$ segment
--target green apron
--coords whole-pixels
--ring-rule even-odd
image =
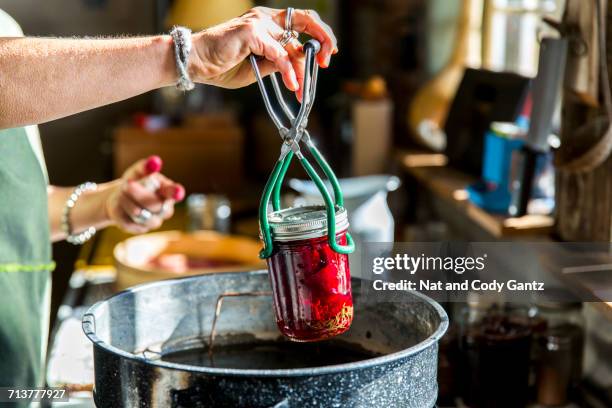
[[[46,186],[46,182],[23,127],[0,131],[0,387],[37,387],[43,384],[44,357],[46,346],[50,284],[50,274],[52,269]]]

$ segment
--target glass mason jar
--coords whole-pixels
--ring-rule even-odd
[[[462,356],[461,366],[463,371],[461,396],[466,404],[473,408],[508,408],[525,407],[528,401],[531,347],[532,341],[532,326],[527,314],[527,308],[508,304],[501,306],[486,298],[474,297],[470,300],[462,314],[460,349]]]
[[[537,341],[538,353],[538,363],[536,381],[536,400],[538,404],[544,407],[558,407],[566,405],[569,400],[569,393],[571,388],[574,366],[572,341],[573,343],[572,335],[567,326],[558,326],[560,327],[548,329],[546,333],[539,336]]]
[[[546,322],[547,330],[540,334],[538,351],[541,355],[539,360],[538,401],[545,406],[550,406],[550,400],[562,400],[576,393],[582,380],[582,374],[585,338],[585,321],[583,313],[583,302],[541,299],[532,308],[531,313]],[[555,378],[549,377],[547,373],[554,372],[562,374],[559,364],[570,369],[570,375],[569,382],[564,386],[568,390],[563,390],[564,377]],[[555,383],[554,390],[558,390],[557,397],[553,397],[548,386],[549,381]],[[556,298],[563,299],[562,294],[557,294]]]
[[[273,295],[274,307],[278,327],[284,336],[292,340],[305,342],[322,340],[341,334],[349,329],[353,316],[353,308],[348,255],[337,253],[329,246],[327,232],[327,222],[325,206],[307,206],[285,209],[269,214],[269,222],[273,240],[273,254],[267,259]],[[349,224],[346,210],[342,208],[336,211],[336,240],[342,245],[346,245],[346,234]]]

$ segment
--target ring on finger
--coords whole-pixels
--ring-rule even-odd
[[[142,208],[137,215],[133,216],[131,216],[131,219],[136,223],[140,225],[144,225],[148,223],[151,219],[153,217],[153,213],[150,211],[144,208]]]
[[[167,201],[164,201],[159,212],[152,212],[153,215],[158,217],[163,218],[168,214],[171,208],[172,204],[169,200],[165,200]]]
[[[284,47],[293,40],[298,38],[299,34],[295,31],[284,31],[279,43]]]
[[[286,12],[285,23],[285,29],[279,42],[283,47],[293,40],[298,38],[298,33],[292,29],[292,17],[294,9],[292,7],[288,7]]]
[[[160,182],[156,178],[152,176],[148,176],[140,180],[139,181],[140,184],[146,189],[152,192],[156,192],[161,186]]]
[[[292,17],[294,10],[294,8],[292,7],[288,7],[286,11],[285,24],[285,31],[287,31],[291,32],[292,30]]]

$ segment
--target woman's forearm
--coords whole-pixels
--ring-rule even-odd
[[[79,199],[76,206],[70,211],[70,219],[72,227],[74,233],[78,233],[86,229],[91,226],[101,229],[107,227],[112,224],[106,206],[108,201],[108,197],[121,181],[117,180],[109,183],[99,184],[97,191],[87,192],[83,193]],[[62,187],[50,186],[48,189],[48,199],[49,219],[51,231],[51,238],[53,242],[65,239],[66,235],[62,228],[61,221],[66,202],[70,195],[74,191],[74,187]]]
[[[0,38],[0,129],[45,122],[125,99],[148,91],[175,83],[177,78],[174,56],[174,44],[170,36],[150,36],[152,37],[106,39]],[[194,82],[210,84],[227,88],[243,87],[255,81],[250,65],[246,61],[252,53],[266,58],[259,65],[262,76],[280,70],[285,85],[300,96],[303,79],[303,54],[301,44],[295,39],[284,48],[279,41],[283,39],[286,11],[262,7],[256,7],[239,17],[197,33],[191,37],[192,46],[186,71]],[[295,10],[293,14],[293,29],[311,35],[321,43],[321,50],[317,55],[319,66],[328,67],[332,53],[337,52],[336,39],[331,30],[313,10]]]
[[[0,129],[44,122],[125,99],[173,83],[176,79],[172,39],[168,35],[138,38],[96,39],[10,38],[0,38]]]

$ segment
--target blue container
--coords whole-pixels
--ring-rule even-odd
[[[511,177],[512,159],[514,152],[522,148],[524,140],[518,137],[523,134],[522,128],[510,123],[494,123],[491,128],[485,135],[483,157],[482,180],[468,187],[467,190],[471,201],[482,208],[492,212],[507,214],[511,199]]]

